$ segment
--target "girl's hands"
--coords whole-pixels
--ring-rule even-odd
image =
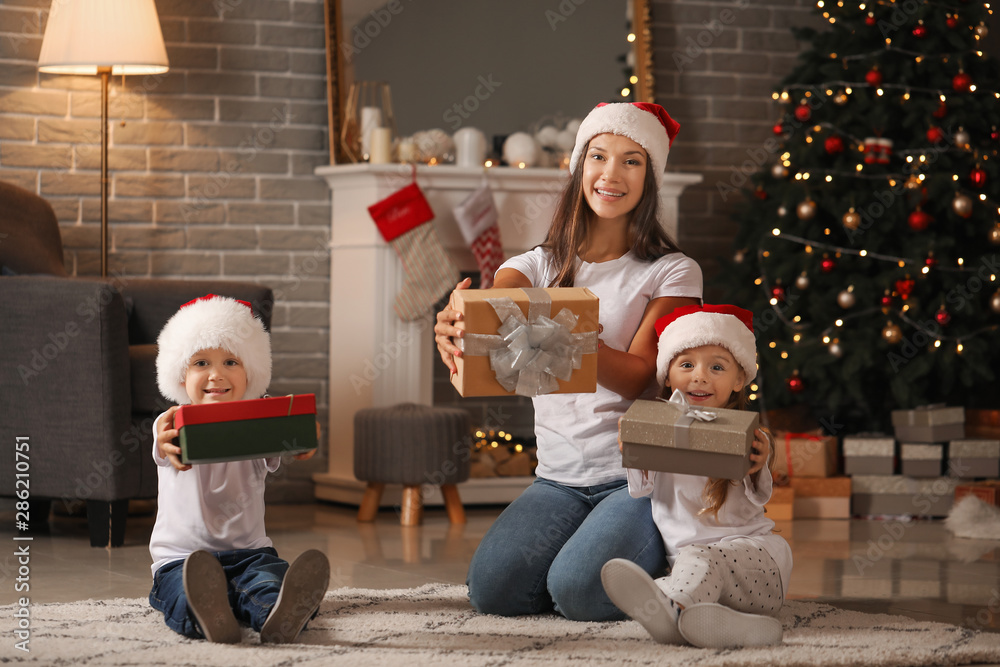
[[[182,451],[180,447],[172,442],[179,436],[179,431],[174,428],[174,415],[180,406],[172,406],[161,416],[157,422],[156,445],[159,454],[162,458],[166,458],[177,471],[185,471],[191,469],[191,465],[182,463],[180,458]]]
[[[447,306],[437,314],[434,330],[436,346],[442,359],[453,375],[458,371],[454,359],[462,355],[461,350],[454,344],[453,339],[464,337],[464,330],[454,325],[461,320],[463,316],[460,312],[454,309],[454,290]],[[471,284],[471,278],[466,278],[457,284],[455,290],[468,289]]]
[[[750,457],[752,465],[748,472],[750,476],[763,469],[767,462],[770,455],[770,440],[759,428],[755,432],[755,436]]]

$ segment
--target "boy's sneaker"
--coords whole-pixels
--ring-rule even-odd
[[[649,574],[636,564],[624,559],[612,559],[602,567],[601,576],[603,586],[610,599],[619,609],[642,625],[656,642],[663,644],[682,644],[686,643],[677,626],[678,609],[674,604],[661,590]]]
[[[717,603],[702,603],[689,606],[681,611],[678,623],[679,630],[685,639],[693,645],[702,648],[736,648],[773,645],[782,643],[783,632],[781,623],[773,617],[741,612]]]
[[[299,556],[290,566],[285,575],[277,600],[260,632],[261,643],[290,643],[294,641],[306,624],[318,609],[326,593],[329,584],[330,570],[329,562],[324,554],[317,550],[308,550]]]
[[[219,561],[207,551],[195,551],[186,558],[183,565],[183,585],[188,607],[194,616],[207,641],[218,643],[239,643],[242,638],[241,630],[230,605],[228,594],[228,583],[223,569]]]

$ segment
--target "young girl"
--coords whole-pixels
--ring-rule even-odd
[[[562,195],[545,242],[533,250],[508,260],[496,273],[494,288],[588,286],[600,299],[601,338],[598,353],[597,393],[548,395],[533,398],[539,464],[536,481],[501,514],[481,542],[471,562],[468,577],[471,604],[480,612],[504,615],[534,614],[552,610],[575,620],[621,619],[622,615],[605,594],[600,581],[600,568],[611,558],[628,558],[653,574],[663,570],[664,548],[652,520],[648,500],[630,498],[616,445],[617,421],[634,399],[655,394],[656,341],[654,321],[679,306],[701,302],[702,276],[697,263],[682,255],[660,225],[658,191],[671,143],[680,126],[659,105],[622,103],[597,106],[580,125],[570,164],[571,178]],[[461,315],[450,306],[438,313],[435,337],[443,362],[455,373],[453,357],[462,354],[453,339],[462,337]],[[469,287],[465,280],[456,289]]]
[[[645,569],[625,559],[610,560],[602,568],[602,581],[609,596],[620,609],[643,625],[657,642],[715,648],[767,645],[781,643],[782,626],[774,617],[782,605],[792,566],[791,550],[785,540],[771,532],[775,524],[764,515],[764,506],[771,496],[772,478],[766,465],[771,450],[768,436],[759,429],[755,434],[750,472],[741,482],[690,475],[628,469],[629,492],[635,497],[652,496],[652,515],[665,543],[670,574],[654,580]],[[663,396],[680,391],[689,404],[705,408],[745,409],[747,384],[756,376],[756,352],[751,313],[735,306],[681,307],[656,323],[659,339],[657,382],[664,387]]]

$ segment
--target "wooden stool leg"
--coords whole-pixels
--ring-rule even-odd
[[[440,486],[450,524],[466,524],[466,517],[457,486],[453,484],[446,484]]]
[[[379,508],[381,497],[386,484],[382,483],[368,482],[359,510],[357,518],[358,522],[369,522],[374,521]]]
[[[404,486],[402,494],[401,524],[405,526],[415,526],[420,524],[422,519],[422,499],[420,486]]]

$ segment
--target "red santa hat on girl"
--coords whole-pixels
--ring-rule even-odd
[[[164,397],[176,404],[183,405],[191,402],[185,390],[185,376],[191,357],[200,350],[218,348],[226,350],[240,359],[247,374],[247,388],[243,399],[254,399],[263,396],[270,382],[272,366],[270,339],[261,319],[255,317],[250,302],[210,294],[184,304],[168,321],[159,335],[156,365],[158,386]]]
[[[570,158],[569,171],[573,173],[589,141],[598,134],[610,133],[627,137],[643,147],[650,159],[658,188],[661,183],[671,145],[681,126],[660,105],[649,103],[603,103],[595,107],[582,122],[577,133],[576,142]]]
[[[658,337],[657,373],[656,378],[659,387],[663,387],[666,381],[670,363],[679,354],[685,350],[706,345],[718,345],[728,350],[745,372],[747,382],[753,380],[757,375],[756,354],[756,343],[750,311],[731,305],[692,305],[677,308],[656,322],[655,327]]]

